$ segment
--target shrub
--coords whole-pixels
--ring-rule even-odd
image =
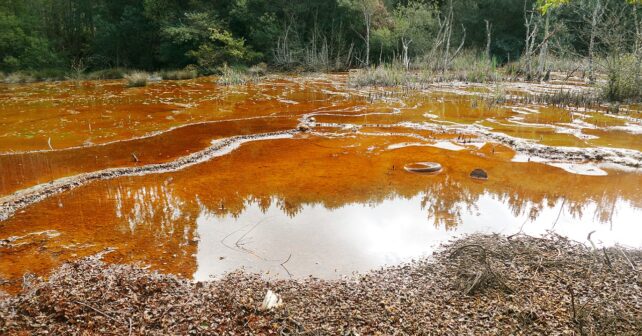
[[[124,75],[125,80],[126,78],[127,86],[130,87],[145,87],[150,79],[150,75],[146,72],[140,71],[135,71],[131,73]]]

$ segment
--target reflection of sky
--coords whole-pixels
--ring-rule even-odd
[[[259,272],[273,276],[287,276],[288,270],[294,277],[305,277],[309,275],[326,278],[331,278],[357,271],[362,272],[388,264],[396,263],[429,254],[438,244],[458,235],[475,232],[512,234],[518,232],[522,226],[525,234],[541,235],[554,228],[555,232],[584,243],[589,232],[596,231],[592,236],[593,241],[599,245],[611,245],[617,243],[634,247],[642,247],[642,227],[636,225],[635,217],[640,215],[640,210],[631,206],[626,202],[618,202],[610,223],[602,223],[596,218],[597,204],[591,203],[585,206],[581,216],[570,214],[560,201],[552,207],[544,207],[535,219],[529,218],[527,210],[516,216],[509,206],[485,193],[469,211],[462,211],[460,224],[451,229],[433,225],[434,221],[426,216],[426,212],[420,204],[425,195],[419,195],[409,199],[398,198],[384,201],[377,205],[351,204],[331,211],[320,205],[304,205],[300,211],[292,217],[279,209],[275,202],[263,213],[257,204],[249,203],[239,216],[218,216],[203,209],[197,219],[197,231],[200,238],[197,255],[198,268],[194,276],[197,280],[207,279],[242,267],[251,272]],[[285,265],[287,271],[280,265],[291,256]]]

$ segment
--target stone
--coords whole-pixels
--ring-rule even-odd
[[[477,168],[478,169],[474,169],[470,174],[470,177],[476,179],[484,180],[488,179],[488,175],[483,169]]]

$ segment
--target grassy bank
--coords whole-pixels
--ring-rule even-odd
[[[184,334],[193,333],[216,334],[344,335],[397,334],[520,334],[639,335],[642,331],[642,321],[639,265],[642,261],[642,250],[596,249],[555,236],[544,237],[479,235],[457,240],[441,248],[432,258],[383,269],[345,280],[329,281],[310,279],[302,281],[289,280],[267,281],[257,276],[236,272],[216,281],[197,283],[128,266],[108,265],[92,258],[63,266],[45,282],[39,281],[26,284],[23,292],[16,296],[8,296],[0,301],[0,331],[4,334],[36,333],[71,334]],[[281,296],[282,306],[266,310],[260,309],[268,288]]]

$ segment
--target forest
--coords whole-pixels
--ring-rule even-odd
[[[263,62],[278,70],[337,71],[374,65],[397,63],[409,68],[427,67],[449,69],[456,57],[467,53],[486,58],[496,66],[518,61],[528,75],[540,75],[556,66],[572,67],[582,61],[581,71],[591,78],[596,68],[633,68],[639,73],[642,50],[640,2],[635,0],[304,0],[225,0],[217,1],[195,0],[3,0],[0,4],[0,72],[26,71],[41,77],[63,77],[71,73],[117,68],[137,69],[150,71],[190,67],[202,74],[216,73],[222,64],[246,66]]]

